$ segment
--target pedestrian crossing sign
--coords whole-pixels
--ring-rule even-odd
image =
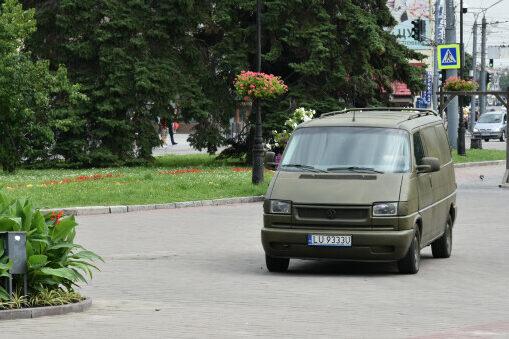
[[[445,69],[459,69],[461,64],[460,44],[449,44],[447,45],[438,45],[437,48],[438,67],[440,70]]]

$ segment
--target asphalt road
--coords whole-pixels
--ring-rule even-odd
[[[36,337],[67,338],[137,338],[214,337],[227,338],[250,337],[372,337],[381,338],[420,337],[424,338],[509,337],[509,191],[498,188],[503,172],[503,166],[457,169],[459,217],[454,230],[453,256],[449,259],[432,259],[429,248],[424,250],[421,271],[416,275],[399,275],[394,264],[371,264],[292,261],[289,273],[272,275],[266,271],[260,242],[261,204],[151,211],[125,214],[79,217],[79,242],[105,256],[106,262],[89,287],[83,288],[83,293],[93,298],[93,307],[85,313],[5,322],[0,323],[0,338]]]

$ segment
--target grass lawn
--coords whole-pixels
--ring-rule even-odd
[[[272,172],[266,172],[265,182],[257,186],[251,184],[251,172],[249,168],[232,161],[218,161],[211,155],[175,155],[156,158],[155,163],[149,166],[75,170],[60,169],[40,170],[20,170],[13,174],[0,173],[0,187],[11,197],[31,197],[37,207],[44,208],[103,205],[118,205],[163,203],[245,196],[264,195],[272,176]],[[505,151],[493,150],[467,150],[467,157],[459,156],[453,151],[454,162],[459,163],[505,159]]]
[[[458,155],[456,151],[453,151],[453,160],[455,163],[478,162],[484,161],[501,160],[506,160],[506,150],[493,150],[481,149],[483,150],[473,149],[471,150],[469,149],[466,156],[462,156]]]
[[[31,197],[35,205],[40,208],[106,205],[117,205],[162,203],[223,198],[230,197],[264,195],[272,174],[266,171],[266,182],[257,186],[251,184],[251,172],[249,168],[230,161],[216,161],[211,155],[179,155],[158,157],[153,165],[145,167],[130,167],[75,170],[60,169],[40,170],[20,170],[11,175],[0,172],[0,186],[9,197]]]

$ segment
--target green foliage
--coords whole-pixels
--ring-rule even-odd
[[[0,111],[0,127],[0,165],[4,171],[12,172],[22,161],[31,163],[50,159],[55,142],[56,134],[63,133],[75,124],[74,113],[72,109],[72,103],[83,98],[78,93],[78,87],[71,85],[67,80],[65,68],[59,67],[55,73],[49,72],[49,62],[42,60],[33,61],[30,54],[25,49],[25,41],[35,30],[34,10],[24,10],[17,0],[5,0],[2,5],[0,11]]]
[[[27,43],[35,58],[49,59],[53,68],[61,64],[67,65],[70,79],[82,85],[82,90],[90,100],[80,104],[72,127],[59,134],[58,152],[67,163],[98,166],[128,164],[137,159],[150,160],[152,147],[159,145],[157,118],[179,115],[179,119],[196,121],[198,125],[190,139],[192,146],[213,153],[225,142],[224,133],[236,107],[237,96],[233,86],[235,76],[243,70],[254,70],[256,61],[255,46],[256,0],[227,0],[215,1],[193,0],[130,1],[116,0],[103,1],[87,0],[23,0],[26,8],[35,8],[38,30]],[[405,81],[414,92],[423,88],[420,71],[410,66],[408,60],[422,57],[398,44],[387,28],[395,24],[384,1],[372,0],[319,1],[281,0],[265,0],[263,12],[262,71],[280,76],[289,87],[289,92],[278,100],[263,103],[264,125],[267,132],[280,127],[297,106],[316,109],[318,113],[350,106],[365,106],[387,103],[393,80]],[[243,139],[241,149],[245,149],[252,137]]]
[[[308,110],[303,107],[298,107],[293,113],[285,122],[283,131],[274,130],[272,133],[271,143],[266,146],[277,153],[282,154],[290,138],[292,133],[298,125],[304,122],[309,121],[316,115],[316,110]]]
[[[21,308],[26,307],[29,305],[28,298],[21,293],[21,291],[17,290],[18,291],[13,291],[13,293],[10,298],[7,298],[0,301],[0,310],[3,309],[17,309]]]
[[[0,242],[0,279],[11,277],[9,271],[13,264],[12,260],[11,260],[5,255],[4,254],[5,251],[3,242]],[[0,301],[8,300],[9,296],[6,290],[1,286],[0,287]]]
[[[86,0],[82,1],[24,0],[25,6],[35,8],[39,29],[28,43],[35,57],[51,59],[52,67],[62,64],[67,65],[70,79],[82,85],[82,90],[90,100],[80,105],[80,121],[62,137],[66,139],[59,150],[67,163],[84,166],[122,165],[151,159],[152,147],[160,145],[158,134],[158,117],[175,116],[177,107],[183,118],[208,119],[208,110],[213,109],[203,87],[210,86],[217,94],[212,66],[204,61],[204,45],[193,37],[203,19],[204,1],[148,1],[138,0],[128,1],[118,0],[104,1]],[[221,119],[222,125],[228,120]]]
[[[280,76],[289,88],[288,94],[277,101],[264,103],[262,111],[266,137],[270,131],[280,129],[295,107],[301,106],[316,109],[318,114],[351,106],[360,107],[387,103],[392,89],[390,84],[395,80],[405,81],[413,92],[423,89],[422,71],[409,65],[409,59],[421,59],[422,55],[413,52],[398,43],[389,30],[395,23],[384,1],[369,0],[324,1],[264,0],[263,21],[262,71]],[[255,69],[256,56],[255,39],[256,8],[254,0],[225,0],[216,2],[210,13],[211,19],[199,37],[209,43],[220,78],[233,80],[235,74],[244,69]],[[212,126],[206,132],[208,138],[214,131],[220,132]]]
[[[42,289],[28,298],[27,304],[32,307],[45,306],[53,306],[79,302],[83,300],[83,297],[78,293],[74,291],[68,291],[52,289]]]
[[[92,270],[97,268],[92,262],[103,259],[74,242],[76,223],[74,216],[64,217],[63,213],[43,215],[40,211],[34,210],[31,202],[26,199],[9,200],[5,194],[0,191],[0,231],[22,231],[27,233],[28,282],[30,291],[41,291],[45,289],[64,289],[70,291],[80,283],[87,283],[87,277],[92,279]]]
[[[28,296],[23,296],[20,291],[14,292],[10,300],[7,300],[0,302],[0,309],[17,309],[27,307],[33,307],[54,306],[67,304],[80,302],[84,299],[80,294],[74,291],[66,291],[58,289],[44,289]]]

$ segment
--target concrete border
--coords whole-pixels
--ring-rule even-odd
[[[454,167],[457,168],[478,167],[505,164],[507,160],[494,160],[492,161],[472,162],[462,163],[454,164]]]
[[[62,211],[67,215],[90,215],[105,214],[126,213],[130,212],[154,210],[165,209],[171,209],[195,207],[210,206],[222,206],[227,205],[260,202],[265,198],[262,196],[252,196],[250,197],[226,198],[211,200],[193,201],[159,204],[137,205],[113,206],[98,206],[78,207],[62,208],[40,209],[42,213]]]
[[[86,298],[86,299],[82,301],[77,303],[53,306],[38,307],[17,309],[9,310],[0,310],[0,321],[3,320],[26,319],[35,318],[45,316],[61,315],[71,313],[83,312],[89,309],[92,305],[92,301],[90,298]]]
[[[125,213],[141,211],[183,208],[209,206],[221,206],[235,204],[239,204],[259,202],[263,201],[264,197],[262,196],[253,196],[249,197],[225,198],[220,199],[182,202],[156,204],[138,205],[103,206],[94,206],[76,207],[62,208],[40,209],[44,213],[58,211],[63,211],[67,215],[87,215],[108,214]],[[506,160],[498,160],[494,161],[475,162],[454,164],[455,168],[477,167],[495,165],[505,164]]]

